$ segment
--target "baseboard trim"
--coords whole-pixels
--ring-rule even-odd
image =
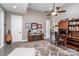
[[[29,40],[21,40],[23,41],[19,41],[22,42],[27,42]]]
[[[0,49],[4,47],[2,46],[0,46]]]
[[[15,41],[11,43],[18,42],[27,42],[29,41],[25,39],[26,40]]]

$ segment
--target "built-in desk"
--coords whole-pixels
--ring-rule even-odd
[[[30,42],[40,40],[44,40],[44,34],[28,34],[28,42]]]

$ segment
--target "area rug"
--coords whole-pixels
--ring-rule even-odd
[[[19,47],[21,48],[17,48],[12,51],[8,56],[34,56],[35,54],[35,48],[23,48]]]
[[[21,46],[16,48],[7,56],[70,56],[70,53],[67,51],[59,47],[57,47],[57,46],[50,43],[46,41],[34,41],[36,42],[31,42],[21,45],[19,45]]]

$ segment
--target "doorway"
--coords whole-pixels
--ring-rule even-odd
[[[12,42],[15,42],[22,41],[22,16],[16,15],[11,15],[11,28],[12,38]]]
[[[1,49],[4,45],[4,10],[3,12],[0,8],[0,47]]]
[[[46,20],[46,39],[50,39],[50,20]]]

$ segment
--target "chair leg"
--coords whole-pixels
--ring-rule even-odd
[[[64,42],[61,41],[61,45],[64,45]]]
[[[59,42],[55,41],[55,45],[59,46]]]
[[[59,42],[57,42],[57,46],[59,47]]]
[[[64,42],[62,42],[63,44],[64,46]]]

